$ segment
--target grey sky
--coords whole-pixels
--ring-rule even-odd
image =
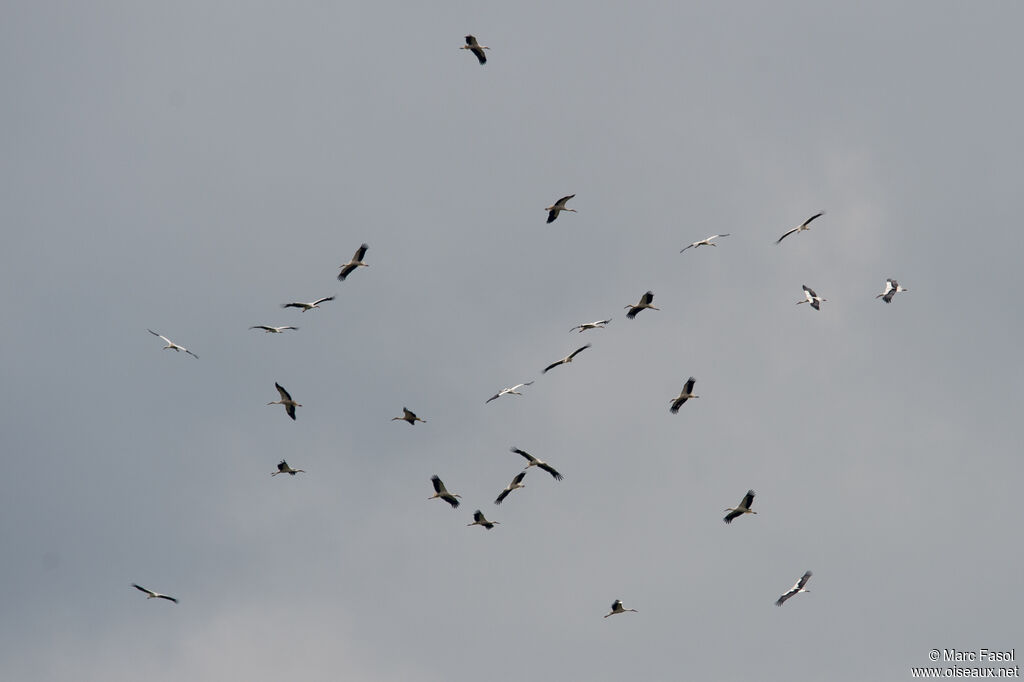
[[[1021,317],[1021,5],[1014,3],[738,3],[722,6],[664,3],[185,3],[8,3],[0,20],[2,277],[5,296],[2,410],[0,678],[12,680],[614,680],[901,680],[935,648],[1021,648],[1020,453]],[[499,508],[491,502],[523,465],[511,444],[547,460],[566,476],[560,483],[535,469]],[[464,500],[458,511],[428,497],[435,472]],[[369,265],[338,283],[337,268],[365,240]],[[275,405],[277,380],[303,405],[294,423]],[[811,591],[775,608],[772,602],[809,568]],[[671,416],[668,404],[691,374],[699,397]],[[624,308],[651,288],[659,308],[627,321]],[[751,487],[759,515],[720,521]],[[491,47],[485,67],[459,48],[467,32]],[[571,212],[546,226],[543,207],[572,192]],[[890,276],[911,290],[887,305],[874,298]],[[149,327],[198,353],[200,360],[162,350]],[[334,294],[337,299],[305,314],[278,305]],[[819,313],[797,305],[805,283],[827,299]],[[536,379],[523,396],[483,402],[502,387]],[[819,209],[828,211],[808,232],[773,241]],[[589,341],[594,347],[546,375],[539,370]],[[607,329],[569,334],[570,326],[610,316]],[[299,325],[283,336],[247,330],[254,324]],[[640,612],[602,619],[616,597]],[[270,477],[282,456],[306,475]],[[180,598],[147,602],[131,582]],[[466,528],[476,507],[501,526]],[[429,423],[390,422],[406,405]],[[722,231],[718,248],[678,249]]]

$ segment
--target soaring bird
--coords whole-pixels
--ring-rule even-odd
[[[786,232],[777,240],[776,244],[778,244],[789,235],[797,232],[809,230],[810,223],[824,214],[826,212],[822,211],[817,213],[809,218],[800,225]]]
[[[282,333],[286,330],[298,330],[298,327],[292,326],[276,326],[256,325],[249,328],[250,330],[255,329],[260,329],[265,331],[265,333],[273,333],[277,334]]]
[[[450,504],[452,508],[456,508],[460,505],[460,501],[457,498],[461,497],[461,495],[449,493],[441,480],[437,475],[433,475],[431,479],[435,492],[429,499],[439,498]]]
[[[628,611],[631,612],[639,612],[635,609],[627,609],[623,607],[622,600],[616,599],[611,606],[611,611],[603,617],[606,618],[613,615],[621,614]]]
[[[332,296],[320,298],[315,301],[307,303],[303,302],[292,302],[280,305],[283,308],[290,308],[288,307],[300,308],[303,313],[309,310],[319,308],[319,304],[325,302],[334,300],[336,296]]]
[[[460,47],[460,49],[470,50],[477,58],[480,64],[484,65],[487,60],[484,51],[490,49],[488,46],[480,45],[477,40],[473,35],[467,35],[465,38],[466,44]]]
[[[162,348],[174,350],[177,352],[183,351],[187,354],[197,359],[199,356],[182,346],[173,342],[166,337],[152,330],[148,329],[146,330],[163,340],[168,344]]]
[[[338,276],[338,280],[345,281],[346,277],[359,267],[369,267],[362,260],[368,248],[367,244],[363,243],[355,253],[349,262],[340,266],[341,270]]]
[[[782,606],[785,602],[787,600],[796,594],[802,592],[810,592],[804,588],[806,584],[812,575],[812,571],[808,570],[803,575],[795,584],[791,589],[779,597],[775,604],[777,606]]]
[[[588,343],[584,346],[579,348],[565,357],[549,365],[542,370],[542,374],[545,373],[553,368],[562,364],[570,363],[576,355],[592,346]]]
[[[754,490],[749,490],[737,507],[724,509],[730,513],[723,518],[724,522],[730,524],[736,518],[748,513],[756,514],[757,512],[751,509],[751,507],[755,494]]]
[[[426,420],[418,418],[416,414],[405,407],[403,407],[403,416],[395,417],[391,419],[392,421],[397,420],[402,420],[406,421],[411,425],[415,425],[416,422],[426,423]]]
[[[653,302],[654,295],[652,291],[647,291],[641,298],[638,304],[623,306],[628,309],[627,318],[632,319],[641,311],[646,308],[657,310],[660,309],[650,304]]]
[[[552,475],[557,480],[562,480],[563,476],[550,465],[538,459],[526,452],[513,446],[510,451],[523,457],[528,460],[527,469],[532,466],[536,466]]]
[[[549,212],[546,223],[550,223],[557,219],[558,216],[561,211],[578,212],[574,209],[568,208],[565,205],[567,201],[575,197],[575,194],[562,197],[552,205],[543,209]]]
[[[272,477],[282,473],[286,473],[293,476],[297,473],[305,473],[305,471],[300,469],[293,469],[287,464],[286,460],[282,459],[277,466],[277,471],[271,473]]]
[[[909,291],[909,290],[900,286],[896,280],[890,278],[886,280],[885,288],[882,293],[876,295],[876,298],[881,297],[885,303],[890,303],[895,294],[898,293]]]
[[[684,248],[679,252],[681,253],[691,248],[696,248],[702,246],[710,246],[717,247],[717,244],[713,243],[713,239],[730,236],[728,232],[724,234],[718,234],[710,236],[702,240],[694,242]]]
[[[281,398],[279,401],[273,401],[266,404],[271,405],[279,404],[285,406],[287,414],[292,420],[296,420],[296,407],[301,407],[302,405],[294,401],[286,390],[279,384],[275,382],[275,386],[279,393]]]
[[[473,516],[474,520],[472,524],[467,524],[467,526],[479,525],[489,530],[501,522],[492,522],[487,520],[481,510],[476,510]]]
[[[677,414],[680,408],[688,399],[695,398],[700,398],[692,393],[695,382],[695,378],[691,376],[688,379],[681,390],[679,395],[671,401],[670,413]]]
[[[805,296],[805,300],[798,301],[797,304],[809,303],[813,309],[820,311],[820,302],[825,302],[828,300],[818,296],[814,291],[805,285],[801,285]]]
[[[174,603],[178,603],[178,599],[170,596],[161,594],[147,589],[137,584],[133,583],[133,587],[147,594],[147,599],[157,598],[164,599],[170,601]]]
[[[577,333],[581,333],[584,331],[592,329],[603,328],[611,321],[611,317],[609,319],[586,323],[578,325],[569,330],[571,332],[579,329]]]
[[[521,395],[523,394],[515,390],[523,387],[532,385],[535,382],[531,381],[529,382],[521,383],[511,387],[506,387],[485,401],[485,404],[505,395]]]
[[[513,490],[525,487],[521,482],[522,482],[526,475],[526,471],[522,471],[514,477],[512,481],[499,495],[493,504],[500,505],[504,500]]]

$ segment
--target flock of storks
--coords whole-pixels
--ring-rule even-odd
[[[530,468],[535,467],[548,473],[558,482],[564,477],[549,464],[522,450],[513,446],[510,451],[524,458],[528,463],[498,495],[493,504],[499,505],[514,491],[523,487],[523,481]],[[752,508],[756,492],[749,489],[738,505],[724,510],[730,512],[722,519],[728,524],[746,514],[758,514]],[[369,247],[363,242],[348,262],[340,266],[338,280],[343,281],[360,267],[369,267],[363,260]],[[434,492],[428,499],[442,499],[454,509],[460,506],[460,495],[449,492],[438,475],[430,477]],[[688,400],[700,397],[693,393],[695,378],[690,376],[677,396],[671,399],[670,412],[675,415]],[[296,408],[301,407],[279,383],[274,383],[281,399],[266,404],[284,406],[288,417],[296,421]],[[647,290],[636,304],[626,305],[628,319],[633,319],[644,309],[660,310],[653,305],[654,293]],[[780,606],[800,592],[810,592],[805,587],[813,573],[807,570],[791,588],[777,599],[775,605]],[[569,194],[543,209],[548,212],[547,223],[555,221],[561,212],[577,212],[565,204],[577,195]],[[480,45],[474,35],[467,35],[462,49],[471,51],[482,65],[486,64],[488,46]],[[908,291],[892,278],[886,280],[884,290],[875,296],[890,304],[895,294]],[[332,295],[309,302],[291,302],[282,304],[281,308],[296,308],[304,313],[336,298]],[[779,244],[790,235],[809,230],[811,223],[825,214],[821,211],[781,235],[775,243]],[[575,357],[592,346],[588,343],[542,369],[542,375],[561,365],[571,363]],[[814,310],[820,310],[821,303],[828,301],[803,284],[804,299],[796,304],[809,303]],[[517,390],[533,385],[533,380],[504,388],[486,400],[485,404],[507,395],[523,395]],[[152,330],[146,330],[165,341],[163,349],[186,353],[197,360],[199,355]],[[714,240],[730,236],[725,233],[713,235],[685,246],[680,253],[703,246],[718,247]],[[610,318],[573,326],[569,331],[578,333],[603,328],[610,322]],[[501,522],[488,520],[481,510],[477,509],[469,526],[477,525],[489,530]],[[403,405],[403,415],[391,418],[412,425],[427,422]],[[277,334],[289,330],[298,330],[296,326],[255,325],[249,328]],[[158,598],[178,603],[178,599],[147,589],[133,582],[133,587],[147,594],[147,599]],[[293,469],[283,458],[271,475],[304,473],[303,469]],[[624,607],[621,600],[616,599],[605,617],[638,610]]]

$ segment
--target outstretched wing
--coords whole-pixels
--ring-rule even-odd
[[[530,462],[534,462],[537,461],[535,457],[524,451],[513,446],[510,449],[510,451],[516,454],[519,454]]]
[[[557,480],[561,480],[564,478],[561,474],[548,464],[542,463],[537,466],[546,471],[550,474]]]

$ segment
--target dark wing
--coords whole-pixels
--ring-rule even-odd
[[[288,464],[287,464],[286,460],[281,460],[281,461],[277,466],[279,472],[286,472],[289,468]]]
[[[435,492],[439,494],[443,494],[447,492],[441,479],[437,475],[431,476],[431,481]]]
[[[802,285],[802,289],[808,294],[809,294],[811,298],[816,299],[817,297],[816,293],[811,289],[805,285]]]
[[[803,589],[809,580],[812,575],[812,572],[808,570],[805,573],[798,582],[795,587],[798,590]]]
[[[368,249],[368,245],[364,242],[355,253],[354,258],[355,261],[359,261],[361,262],[366,253]]]
[[[729,524],[737,517],[742,515],[742,512],[737,511],[733,511],[726,515],[723,519],[725,523]]]
[[[687,394],[691,394],[695,384],[695,378],[691,376],[684,385],[684,389]]]
[[[272,331],[272,328],[267,326],[262,325],[258,325],[256,326],[252,326],[248,329],[261,329],[267,331]]]
[[[636,316],[643,308],[636,306],[632,306],[626,315],[628,319],[634,319]]]
[[[173,602],[174,603],[178,603],[178,599],[165,595],[157,595],[157,598],[165,599]]]
[[[822,211],[814,215],[809,218],[803,223],[802,223],[801,227],[805,227],[825,213],[826,212]]]
[[[782,243],[781,242],[781,241],[791,234],[798,231],[800,227],[796,227],[784,233],[776,242],[776,244]]]
[[[745,508],[750,509],[752,505],[755,496],[755,492],[752,490],[748,490],[741,503],[741,506]]]
[[[283,308],[293,307],[300,308],[304,308],[305,304],[294,302],[291,303],[281,304],[282,309]]]
[[[275,382],[275,386],[279,393],[283,401],[284,400],[291,401],[292,399],[290,395],[279,383]]]
[[[570,355],[568,357],[570,360],[575,357],[575,356],[593,345],[588,343],[584,346],[580,348],[575,351]]]
[[[892,288],[881,297],[885,303],[890,303],[896,293],[896,289]]]
[[[500,392],[492,396],[492,397],[485,401],[485,405],[486,404],[500,397]]]
[[[550,210],[552,211],[549,211],[548,217],[546,222],[549,223],[553,222],[558,216],[559,211],[555,210]]]
[[[811,303],[811,307],[816,310],[820,310],[820,303],[818,299],[814,299]]]
[[[294,404],[286,404],[285,408],[287,414],[293,421],[296,420],[296,409]]]
[[[566,202],[571,199],[575,197],[575,194],[571,195],[568,195],[561,198],[557,201],[555,205],[558,206],[564,207]]]
[[[551,364],[542,370],[542,374],[555,367],[562,364],[567,361],[564,359]]]
[[[782,606],[785,602],[787,600],[796,593],[795,589],[787,592],[779,597],[775,604],[777,606]]]
[[[557,480],[561,480],[564,478],[561,474],[548,464],[542,463],[537,466],[546,471],[550,474]]]
[[[511,490],[507,488],[501,492],[497,498],[494,503],[499,506],[505,498],[510,494]]]
[[[512,452],[520,455],[527,459],[529,462],[533,462],[537,461],[535,457],[524,451],[517,448],[513,447],[509,449]]]
[[[486,520],[484,516],[480,510],[475,510],[473,517],[475,522],[479,523],[486,522]]]
[[[622,604],[621,600],[615,600],[611,606],[611,610],[613,611],[617,611],[621,609],[622,608]]]
[[[445,493],[440,497],[451,505],[453,509],[458,507],[460,505],[460,501],[455,497],[449,493]]]
[[[483,65],[486,63],[487,59],[483,49],[476,47],[471,48],[472,53],[476,56],[480,64]]]
[[[331,301],[335,299],[335,296],[331,295],[333,296],[326,297],[319,299],[313,303],[313,305],[317,305],[323,302]]]
[[[670,412],[673,414],[677,414],[681,406],[686,402],[687,398],[677,398],[673,403],[670,408]]]
[[[694,247],[696,245],[694,244],[690,244],[680,251],[680,253],[684,252],[686,250]]]
[[[147,589],[137,584],[132,584],[136,589],[151,595],[156,593],[154,593]]]
[[[650,305],[653,301],[654,295],[652,291],[647,291],[643,296],[640,301],[640,303],[646,305]]]
[[[191,351],[187,349],[184,349],[187,354],[190,355],[196,359],[199,359],[199,356]]]
[[[478,45],[477,39],[472,35],[466,35],[465,38],[466,44],[471,47]]]
[[[344,281],[349,274],[358,267],[354,265],[346,265],[340,272],[338,276],[338,280]]]

